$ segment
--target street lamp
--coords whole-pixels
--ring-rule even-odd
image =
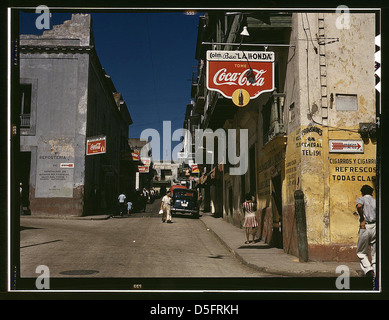
[[[244,25],[243,30],[240,34],[242,36],[250,36],[250,35],[247,29],[247,26],[245,26]],[[243,40],[243,37],[242,38]]]

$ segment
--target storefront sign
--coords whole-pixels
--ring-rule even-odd
[[[362,140],[330,140],[329,151],[332,153],[364,153],[364,144]]]
[[[74,163],[60,163],[60,168],[68,168],[73,169],[74,167]]]
[[[197,164],[193,164],[191,168],[192,169],[192,173],[199,173],[200,172],[199,168]]]
[[[234,104],[240,107],[247,105],[251,99],[257,98],[261,93],[274,91],[274,61],[275,57],[274,52],[246,51],[214,51],[207,51],[207,86],[208,90],[220,92],[225,97],[233,100]]]
[[[329,160],[330,166],[330,173],[331,181],[336,182],[343,182],[347,181],[364,183],[368,182],[372,182],[376,180],[376,158],[357,158],[346,155],[336,159],[334,154]]]
[[[139,173],[149,173],[149,166],[140,166],[139,164],[138,169]]]
[[[132,160],[135,161],[139,161],[140,159],[140,151],[136,149],[131,153],[132,155]]]
[[[148,166],[150,166],[151,160],[152,159],[148,158],[143,157],[142,156],[141,161],[143,164],[143,165]]]
[[[106,153],[106,138],[105,136],[101,136],[99,137],[95,137],[87,138],[87,150],[86,155],[94,155],[99,154]]]

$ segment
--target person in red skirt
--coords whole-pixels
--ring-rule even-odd
[[[245,198],[245,202],[242,205],[244,213],[244,223],[243,225],[246,229],[246,236],[247,240],[244,244],[255,243],[255,239],[256,229],[258,225],[257,219],[256,216],[256,203],[254,203],[250,194],[246,194]],[[253,239],[251,243],[249,240],[250,228],[252,229],[252,235]]]

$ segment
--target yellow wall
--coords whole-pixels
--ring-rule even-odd
[[[353,215],[356,199],[361,196],[360,191],[362,185],[367,184],[375,188],[376,162],[376,143],[370,139],[364,140],[364,153],[360,154],[334,153],[329,153],[329,140],[362,140],[356,128],[349,128],[354,131],[334,130],[320,126],[304,126],[289,134],[285,158],[285,178],[283,184],[283,205],[292,205],[294,201],[294,191],[299,188],[304,192],[306,209],[308,244],[356,244],[358,232],[358,219]]]

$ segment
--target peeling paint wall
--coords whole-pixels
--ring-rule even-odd
[[[88,61],[81,54],[62,56],[46,54],[42,55],[30,53],[21,55],[21,77],[27,79],[35,79],[38,83],[37,87],[36,134],[29,136],[22,136],[21,142],[24,147],[38,146],[36,180],[30,182],[35,189],[35,198],[50,197],[73,197],[73,189],[83,184],[83,157],[78,156],[84,154],[85,127],[84,127],[87,103],[81,98],[87,90],[87,77]],[[60,170],[60,163],[77,163],[74,169],[66,169]],[[49,183],[46,179],[53,173],[61,180],[56,180],[53,175]]]
[[[73,15],[72,20],[66,21],[63,25],[55,26],[53,30],[45,31],[42,36],[22,35],[20,43],[23,49],[20,55],[20,72],[21,82],[33,83],[33,94],[36,98],[34,125],[36,131],[21,136],[21,150],[25,152],[31,152],[30,197],[30,208],[33,215],[55,214],[60,215],[82,215],[84,196],[85,146],[88,84],[89,54],[68,49],[68,46],[89,46],[91,40],[90,35],[91,21],[89,15]],[[40,49],[52,46],[65,49],[56,51]]]
[[[288,65],[286,87],[285,117],[288,121],[288,142],[286,150],[285,167],[286,173],[283,185],[284,214],[284,242],[296,235],[295,230],[293,203],[293,192],[298,189],[304,191],[307,221],[307,233],[310,259],[355,259],[355,248],[358,232],[358,221],[352,213],[355,209],[355,201],[360,195],[360,189],[364,183],[374,186],[376,153],[376,141],[367,138],[363,141],[364,153],[335,153],[329,151],[329,143],[333,140],[345,140],[358,141],[363,140],[358,132],[360,123],[375,122],[375,97],[374,56],[375,22],[375,14],[350,14],[350,29],[338,29],[336,25],[337,13],[295,13],[293,17],[291,44],[296,44],[296,48],[289,50],[290,59]],[[320,33],[324,34],[324,41],[318,42],[315,38]],[[298,253],[296,242],[290,250],[294,255]]]

